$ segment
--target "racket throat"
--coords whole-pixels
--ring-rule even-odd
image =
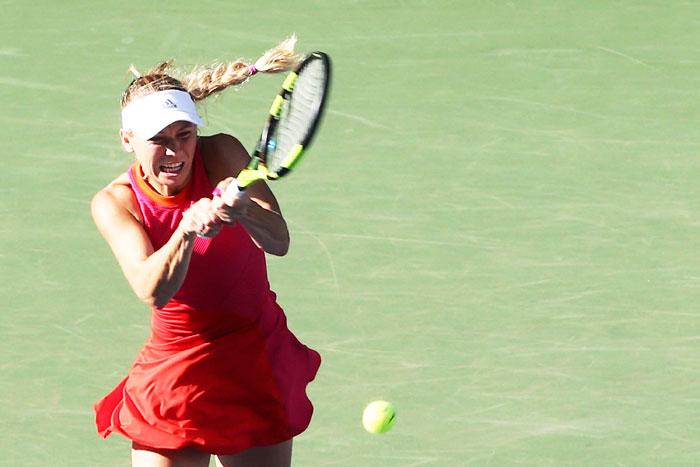
[[[268,178],[268,172],[264,165],[259,165],[255,169],[247,168],[242,170],[236,179],[237,187],[242,191],[254,183],[260,180],[264,180]]]
[[[255,151],[255,155],[252,156],[250,161],[247,166],[247,169],[251,169],[254,170],[258,168],[260,163],[263,160],[256,154],[260,154],[261,147],[260,146],[265,143],[258,142],[258,146]]]

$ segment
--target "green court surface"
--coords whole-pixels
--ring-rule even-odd
[[[0,466],[129,466],[129,443],[116,435],[102,441],[94,431],[92,405],[122,378],[148,334],[149,312],[132,294],[89,216],[90,196],[127,167],[131,157],[118,145],[119,96],[129,80],[128,65],[143,69],[172,57],[182,67],[241,57],[251,59],[295,31],[302,50],[323,49],[335,59],[333,94],[322,131],[297,174],[274,186],[292,233],[292,249],[286,257],[269,259],[271,282],[297,336],[322,354],[324,365],[309,390],[316,408],[311,427],[295,441],[295,466],[620,465],[700,465],[700,181],[700,4],[682,1],[577,1],[319,0],[238,2],[38,1],[0,0],[0,143],[2,147],[0,253]],[[281,76],[261,76],[204,104],[205,133],[232,132],[251,148]],[[364,433],[360,421],[363,405],[380,397],[396,403],[399,421],[390,433],[378,437]]]

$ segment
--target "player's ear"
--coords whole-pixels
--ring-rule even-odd
[[[127,152],[134,153],[133,148],[131,142],[131,132],[127,130],[121,129],[120,130],[120,137],[121,143],[125,151]]]

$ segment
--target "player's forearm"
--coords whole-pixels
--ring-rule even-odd
[[[258,246],[259,246],[267,253],[278,256],[283,256],[288,252],[290,241],[289,232],[285,221],[282,215],[272,210],[267,209],[252,201],[247,207],[245,214],[238,219],[246,229]]]
[[[182,285],[186,276],[193,249],[195,238],[194,233],[185,233],[179,226],[166,244],[152,254],[142,263],[137,276],[132,282],[132,287],[141,300],[150,306],[162,307],[175,295]]]

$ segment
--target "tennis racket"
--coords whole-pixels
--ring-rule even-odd
[[[331,63],[328,55],[318,51],[310,54],[285,78],[281,90],[274,99],[265,125],[247,167],[241,171],[236,180],[227,187],[226,194],[230,196],[239,196],[247,187],[260,180],[278,180],[292,171],[306,153],[319,126],[328,96],[331,72]]]

